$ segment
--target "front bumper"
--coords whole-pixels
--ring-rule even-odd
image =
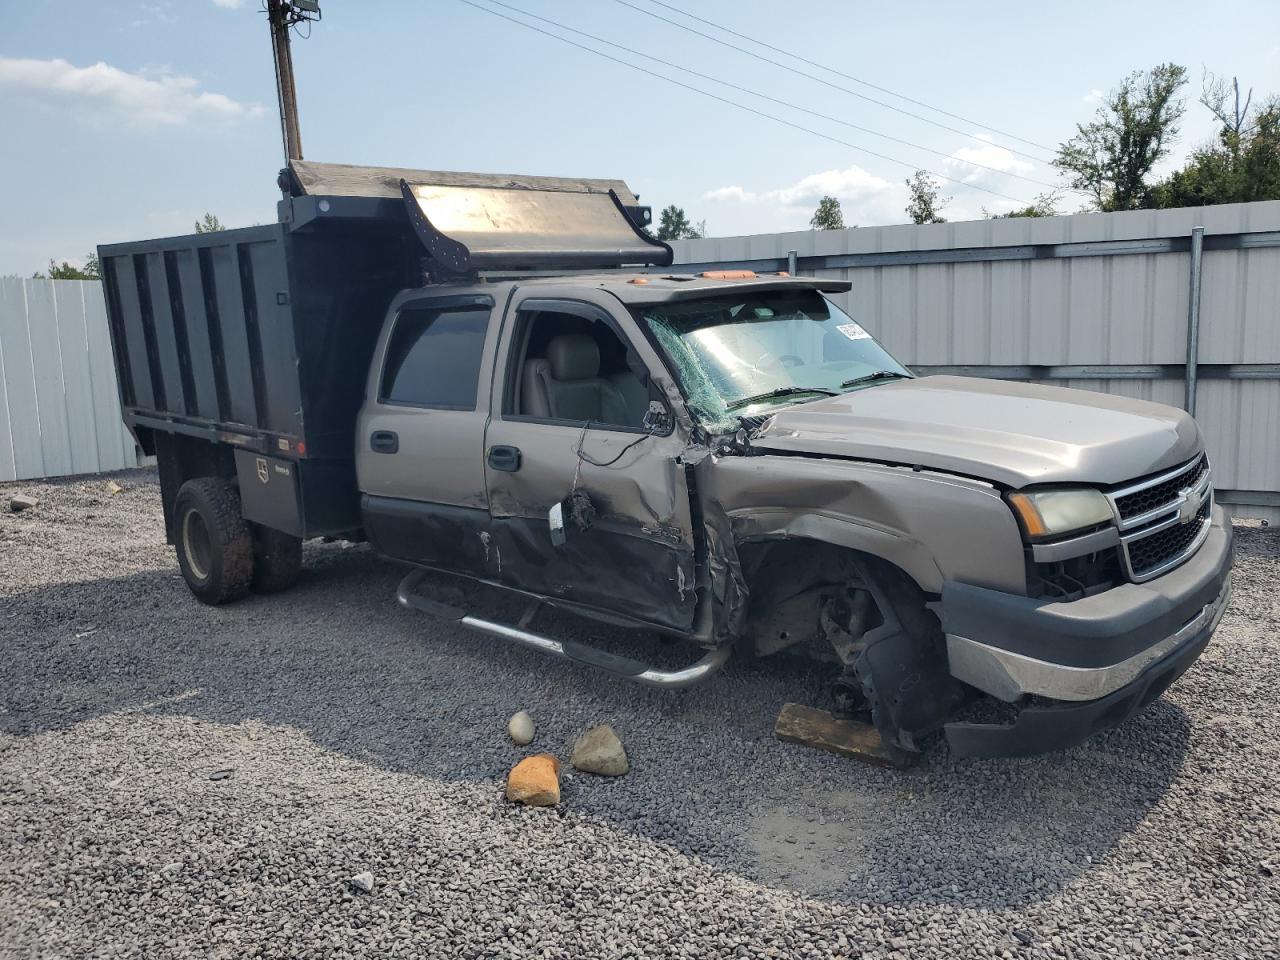
[[[1036,701],[1022,707],[1013,725],[951,723],[945,728],[954,753],[969,756],[1021,756],[1069,747],[1132,716],[1156,699],[1201,654],[1227,605],[1230,596],[1231,526],[1220,507],[1214,509],[1208,535],[1196,554],[1172,572],[1143,584],[1127,584],[1069,603],[1040,601],[964,584],[946,583],[940,605],[952,676],[1005,702]]]

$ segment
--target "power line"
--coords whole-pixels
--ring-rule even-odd
[[[605,59],[741,110],[866,154],[912,169],[920,169],[934,177],[1024,205],[1027,201],[944,174],[922,168],[916,164],[887,155],[774,115],[691,85],[625,60],[610,55],[502,13],[472,0],[458,0],[469,6]]]
[[[515,12],[526,17],[672,68],[699,78],[722,85],[743,93],[887,140],[937,155],[945,159],[1055,190],[1062,189],[1060,185],[1037,179],[975,161],[963,159],[927,146],[890,135],[769,95],[663,59],[581,30],[555,20],[535,14],[500,0],[487,0],[492,4]]]
[[[1051,152],[1053,148],[948,111],[846,73],[803,56],[741,33],[723,25],[701,17],[661,0],[649,0],[654,4],[676,12],[688,18],[711,26],[731,35],[758,45],[862,85],[954,119],[987,129],[1004,137]]]
[[[614,1],[638,12],[746,55],[839,91],[934,126],[988,145],[996,145],[1026,159],[1045,162],[1044,158],[1033,155],[1009,146],[984,139],[977,135],[866,95],[789,65],[762,55],[738,45],[711,35],[625,0]]]

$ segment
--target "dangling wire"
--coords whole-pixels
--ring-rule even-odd
[[[643,434],[635,440],[623,447],[613,459],[603,462],[595,460],[584,452],[583,447],[586,433],[593,422],[589,420],[584,423],[578,439],[576,451],[577,462],[571,494],[576,491],[583,461],[601,468],[612,467],[630,450],[644,440],[650,438],[650,434]]]

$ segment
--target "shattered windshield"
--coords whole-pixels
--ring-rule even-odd
[[[890,356],[857,322],[813,289],[812,290],[744,291],[735,295],[640,306],[636,311],[670,358],[685,391],[687,403],[708,429],[733,429],[737,416],[763,413],[782,404],[802,402],[912,376],[909,371]]]

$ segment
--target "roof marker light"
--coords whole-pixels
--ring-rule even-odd
[[[727,280],[756,279],[757,275],[754,271],[748,270],[715,270],[701,272],[699,276],[706,279]]]

